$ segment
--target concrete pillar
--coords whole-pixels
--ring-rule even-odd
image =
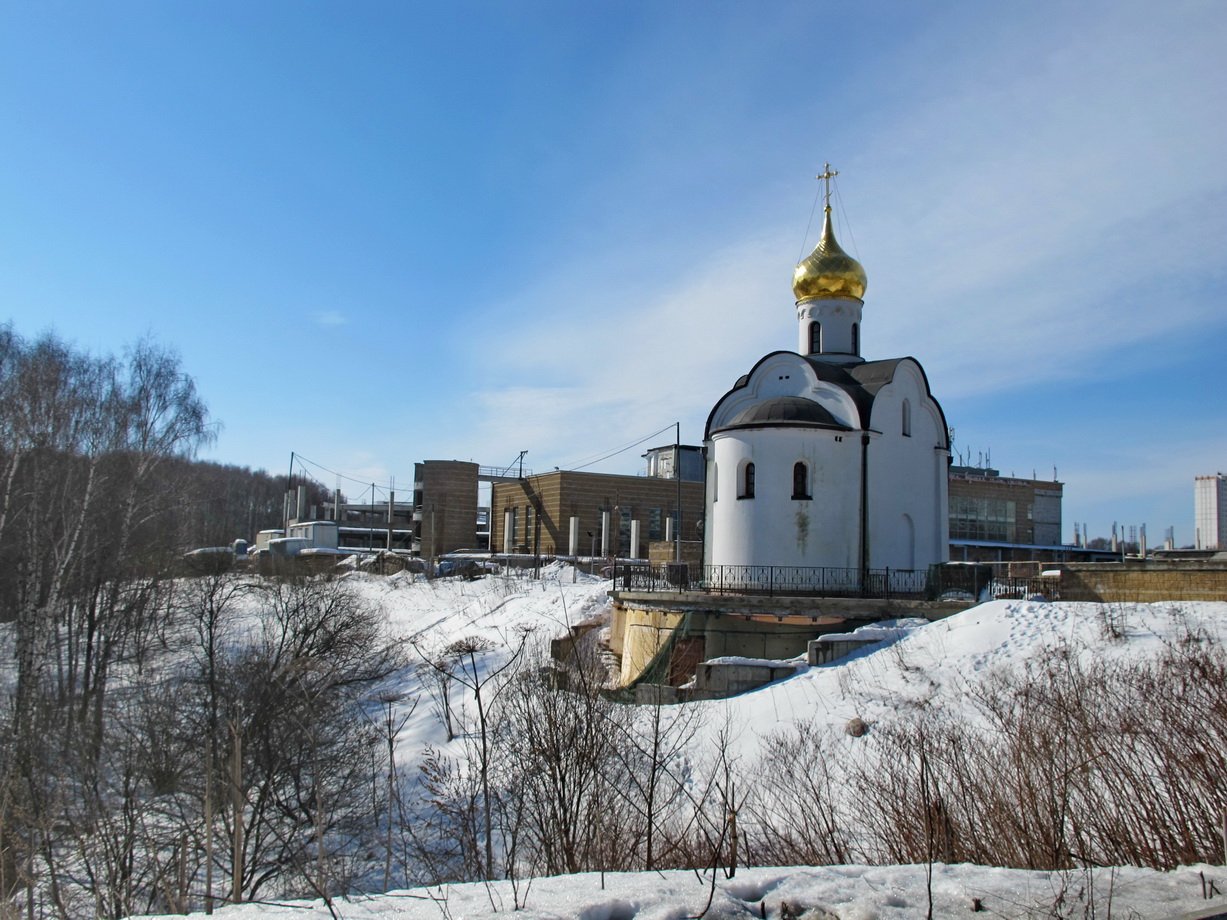
[[[633,519],[630,524],[630,550],[629,554],[631,558],[640,558],[640,522]]]
[[[569,520],[569,555],[575,557],[579,555],[579,517],[572,515]]]
[[[601,511],[601,556],[608,556],[610,552],[610,534],[611,512],[607,511]]]
[[[297,487],[295,518],[300,521],[304,520],[308,517],[307,508],[307,491],[305,485],[301,485]]]
[[[675,519],[674,512],[670,512],[667,516],[665,522],[665,542],[672,543],[674,540],[674,527]]]
[[[514,518],[512,509],[508,508],[504,510],[503,533],[503,554],[508,555],[512,553],[514,533],[513,535]]]
[[[386,546],[387,550],[392,551],[394,540],[394,510],[395,504],[394,491],[390,490],[388,499],[387,510],[387,529]]]

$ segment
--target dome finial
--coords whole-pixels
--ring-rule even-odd
[[[830,213],[830,180],[839,174],[837,170],[832,170],[831,166],[828,162],[824,164],[824,172],[815,177],[818,179],[824,181],[825,186],[824,197],[824,211]]]
[[[822,231],[818,244],[810,255],[795,267],[793,285],[794,294],[798,302],[814,298],[847,297],[862,300],[867,283],[865,272],[859,262],[844,252],[835,239],[830,200],[831,191],[830,180],[839,174],[826,162],[823,172],[815,178],[824,181],[824,218]]]

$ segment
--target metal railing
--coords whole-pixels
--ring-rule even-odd
[[[682,563],[667,563],[659,566],[637,565],[619,565],[614,572],[614,585],[617,590],[650,592],[654,593],[692,591],[717,594],[780,596],[861,597],[880,598],[923,598],[929,595],[928,572],[922,571],[885,569],[864,571],[854,568],[778,566],[716,565],[692,567]]]

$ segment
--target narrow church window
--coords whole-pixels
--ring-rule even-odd
[[[855,355],[859,355],[859,324],[853,322],[851,329],[851,353]]]
[[[741,488],[738,498],[754,498],[755,492],[755,468],[753,463],[747,463],[743,470]]]
[[[910,402],[905,399],[902,405],[902,435],[906,437],[911,437],[911,419]]]
[[[808,470],[805,462],[798,462],[794,464],[793,473],[793,488],[792,499],[797,500],[807,500],[811,498],[809,491],[808,476]]]
[[[718,468],[718,464],[712,463],[711,479],[710,480],[711,484],[712,500],[714,504],[718,499],[719,485]]]
[[[809,324],[809,335],[810,339],[809,346],[809,354],[817,354],[821,353],[821,323],[814,321]]]

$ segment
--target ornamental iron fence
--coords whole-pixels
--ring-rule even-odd
[[[660,593],[689,591],[725,595],[799,596],[964,601],[982,601],[998,598],[1033,598],[1060,599],[1060,579],[1052,577],[1008,577],[995,574],[987,565],[937,564],[926,570],[868,569],[821,567],[722,565],[690,566],[685,563],[668,563],[656,566],[639,563],[618,563],[612,571],[615,590]]]
[[[928,588],[928,577],[925,571],[881,569],[864,570],[853,568],[752,565],[710,565],[691,567],[684,563],[668,563],[658,566],[635,564],[618,565],[614,573],[614,589],[657,593],[690,591],[717,594],[780,596],[865,597],[876,598],[925,598]]]

